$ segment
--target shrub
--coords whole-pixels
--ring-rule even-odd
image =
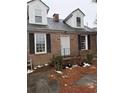
[[[93,54],[88,53],[86,56],[86,61],[85,59],[86,63],[92,64],[93,56]]]
[[[62,63],[63,57],[61,56],[56,56],[56,58],[53,54],[53,58],[51,60],[51,64],[53,64],[56,70],[57,71],[61,71],[62,69]]]

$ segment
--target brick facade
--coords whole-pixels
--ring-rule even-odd
[[[78,46],[78,35],[79,33],[73,32],[73,33],[57,32],[49,32],[49,33],[51,36],[51,53],[39,54],[30,54],[29,47],[30,47],[29,44],[29,35],[30,31],[29,33],[28,31],[27,38],[28,43],[27,41],[27,46],[28,54],[27,52],[28,56],[28,59],[32,59],[33,64],[34,66],[37,65],[42,64],[49,63],[51,58],[52,58],[53,55],[60,55],[61,53],[60,38],[61,35],[70,35],[70,56],[79,56],[80,54],[82,55],[84,54],[85,56],[85,50],[83,50],[79,51]],[[89,50],[94,51],[98,50],[97,49],[96,44],[97,43],[96,40],[96,33],[92,33],[94,34],[90,34],[90,43],[91,49]],[[80,34],[84,35],[85,34],[81,33]]]

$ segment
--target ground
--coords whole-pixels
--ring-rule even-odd
[[[96,93],[96,88],[97,86],[96,79],[97,81],[96,76],[97,78],[96,71],[96,66],[92,65],[94,66],[86,67],[74,66],[71,68],[69,68],[63,69],[62,74],[58,73],[56,73],[55,69],[52,67],[48,66],[41,68],[30,74],[28,74],[27,81],[27,83],[28,93]],[[42,88],[38,88],[36,87],[38,82],[40,81],[37,81],[42,79],[42,80],[46,80],[46,84],[49,84],[47,85],[46,86],[50,91],[51,92],[47,91],[49,92],[44,92],[45,90],[45,87],[43,89],[44,89],[43,91],[42,89]],[[42,83],[41,81],[40,85]]]

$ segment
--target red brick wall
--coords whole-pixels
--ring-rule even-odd
[[[91,50],[96,51],[97,49],[97,35],[96,34],[92,34],[91,37]]]
[[[53,55],[60,55],[61,54],[61,50],[60,47],[61,49],[60,44],[60,35],[63,35],[64,34],[65,36],[65,33],[57,33],[53,32],[49,34],[51,34],[51,53],[41,54],[29,54],[29,36],[26,37],[28,37],[27,40],[28,40],[27,45],[28,49],[27,47],[28,53],[28,58],[32,59],[32,61],[34,65],[43,64],[50,62],[50,58],[51,59]],[[76,56],[79,55],[78,44],[78,33],[69,33],[71,34],[66,34],[66,35],[70,35],[70,47],[71,49],[70,48],[71,54],[72,56]],[[92,50],[96,51],[96,35],[94,34],[92,35],[91,36],[91,50]],[[85,51],[79,51],[82,52],[80,53],[84,52],[85,55]]]

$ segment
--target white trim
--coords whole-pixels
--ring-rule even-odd
[[[86,45],[86,50],[88,50],[88,37],[89,36],[85,35],[85,39]]]
[[[85,36],[85,49],[80,49],[83,50],[88,50],[88,35],[82,35],[80,36]]]
[[[71,44],[70,39],[70,35],[60,35],[60,43],[61,55],[63,56],[67,56],[71,54],[71,50],[69,49],[71,49],[70,42]],[[69,39],[69,45],[68,50],[68,54],[63,55],[62,44],[62,37],[68,37]]]
[[[35,33],[34,35],[35,37],[35,41],[34,39],[35,43],[35,54],[43,54],[47,53],[47,49],[46,40],[46,33]],[[43,52],[37,52],[36,49],[36,36],[37,34],[41,34],[44,35],[45,39],[45,51]]]

